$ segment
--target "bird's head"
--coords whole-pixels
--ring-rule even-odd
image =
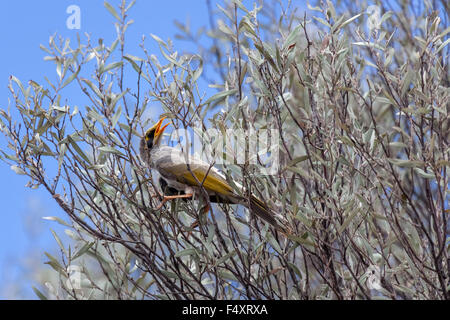
[[[162,117],[152,128],[148,129],[143,138],[148,149],[150,150],[156,146],[158,146],[161,140],[161,138],[165,129],[170,123],[168,123],[163,126],[161,126],[166,117]]]

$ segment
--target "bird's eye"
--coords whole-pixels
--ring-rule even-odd
[[[147,147],[150,149],[152,148],[154,139],[155,130],[151,130],[146,136]]]

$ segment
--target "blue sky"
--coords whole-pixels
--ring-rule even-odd
[[[14,75],[24,83],[31,79],[39,83],[45,83],[44,76],[56,80],[55,64],[42,60],[47,54],[39,48],[40,44],[48,45],[49,36],[56,33],[75,42],[77,31],[83,40],[85,32],[90,33],[93,42],[102,37],[109,45],[116,37],[114,19],[104,7],[103,1],[48,0],[36,1],[17,0],[2,3],[2,10],[0,10],[0,38],[3,45],[0,51],[0,108],[7,108],[10,96],[8,88],[9,76]],[[43,220],[42,216],[59,216],[65,218],[62,212],[43,189],[33,190],[24,187],[28,181],[25,176],[16,175],[5,163],[0,162],[0,202],[2,206],[0,213],[0,284],[10,281],[20,274],[20,262],[32,253],[40,255],[44,261],[44,250],[55,251],[55,243],[49,228],[62,231],[54,222]],[[172,38],[178,48],[190,48],[185,42],[175,40],[174,36],[177,30],[172,21],[176,20],[185,22],[189,19],[193,30],[208,23],[207,7],[204,1],[185,1],[181,0],[161,1],[144,1],[140,0],[129,12],[131,18],[135,21],[128,29],[128,52],[132,54],[138,53],[142,35],[145,34],[150,45],[150,33],[158,35],[162,39]],[[81,30],[71,30],[66,27],[66,20],[70,15],[65,10],[71,5],[78,5],[81,11]],[[0,148],[5,148],[5,138],[0,134]],[[119,0],[110,0],[110,4],[117,5]],[[65,95],[70,96],[71,92],[69,87]],[[0,289],[0,299],[4,298]],[[74,89],[73,94],[79,94]]]

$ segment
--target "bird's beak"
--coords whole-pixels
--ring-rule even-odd
[[[162,123],[166,118],[167,117],[164,117],[160,119],[155,126],[155,140],[159,139],[159,138],[163,133],[165,129],[170,123],[170,122],[161,127]]]

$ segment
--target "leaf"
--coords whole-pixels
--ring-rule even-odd
[[[122,108],[120,104],[117,110],[112,119],[112,127],[113,129],[116,125],[121,115],[122,112]]]
[[[353,45],[362,46],[370,47],[384,51],[385,49],[378,44],[369,42],[354,42]],[[376,68],[378,68],[375,65],[371,64],[369,64]],[[368,61],[365,61],[367,65],[368,63],[369,65]]]
[[[34,286],[32,286],[32,288],[34,292],[38,297],[41,300],[48,300],[48,298],[39,290]]]
[[[229,252],[225,255],[217,260],[215,264],[211,267],[211,269],[216,267],[220,265],[232,257],[237,253],[235,249]]]
[[[380,25],[386,20],[390,18],[393,14],[393,12],[391,11],[387,11],[381,18],[379,23]]]
[[[245,7],[240,0],[232,0],[233,4],[234,3],[242,10],[246,13],[249,14],[249,12]]]
[[[296,165],[298,163],[302,162],[308,159],[310,157],[307,155],[302,155],[304,156],[300,156],[295,158],[288,163],[288,167],[289,167]]]
[[[148,77],[143,73],[141,69],[134,60],[141,61],[142,61],[142,59],[128,55],[123,57],[130,62],[134,70],[145,79],[149,82],[150,82]],[[128,90],[127,88],[126,92]]]
[[[273,234],[267,233],[266,240],[270,243],[273,248],[277,253],[282,254],[283,252],[283,251],[280,246],[276,239],[271,235]]]
[[[52,216],[44,216],[46,217],[42,217],[42,219],[51,221],[55,221],[62,225],[69,227],[71,227],[71,225],[66,222],[58,217]]]
[[[131,128],[127,125],[123,123],[119,123],[121,122],[118,123],[119,127],[128,132],[130,132],[137,137],[141,137],[141,136],[136,130]]]
[[[177,66],[181,68],[184,66],[173,57],[176,57],[176,52],[169,55],[169,54],[165,52],[165,51],[160,44],[159,49],[160,47],[160,51],[167,60]]]
[[[260,46],[259,44],[255,43],[254,45],[257,49],[265,58],[272,66],[274,69],[278,71],[278,69],[271,54],[268,50],[269,46]]]
[[[121,61],[117,62],[115,62],[110,64],[105,67],[101,66],[99,71],[100,73],[104,73],[115,68],[121,67],[123,64],[123,62]]]
[[[408,147],[405,143],[401,142],[391,142],[390,141],[389,146],[392,147],[406,148]]]
[[[386,67],[390,65],[392,61],[392,59],[395,53],[395,49],[393,48],[389,48],[388,51],[388,55],[385,60],[384,65],[384,67]]]
[[[387,160],[394,165],[400,167],[404,167],[409,168],[423,166],[424,164],[424,162],[423,161],[413,160],[406,160],[389,158]]]
[[[86,155],[76,143],[71,136],[67,136],[68,140],[77,153],[88,163],[90,163],[90,161],[88,157]]]
[[[10,80],[14,81],[19,87],[23,95],[26,97],[26,91],[25,91],[23,86],[20,80],[14,76],[12,74],[10,77]]]
[[[237,89],[230,89],[232,90],[228,90],[220,92],[214,95],[207,100],[204,104],[205,105],[209,104],[214,101],[221,100],[222,100],[228,96],[232,95],[237,93]]]
[[[414,171],[420,176],[426,179],[434,179],[436,178],[434,173],[426,172],[423,170],[419,168],[414,168]]]
[[[342,28],[348,24],[352,22],[361,16],[364,13],[361,13],[356,15],[351,18],[350,18],[338,26],[336,29],[337,30]]]
[[[54,270],[61,274],[65,272],[65,270],[59,263],[57,259],[52,256],[52,255],[47,252],[44,252],[44,254],[51,260],[44,263],[47,264],[51,266]]]
[[[175,252],[175,257],[189,256],[193,255],[191,256],[197,255],[195,248],[186,248],[188,249],[181,250],[176,253]]]
[[[288,238],[293,241],[297,242],[298,244],[312,246],[310,247],[314,247],[315,243],[311,241],[306,238],[296,236],[292,235],[288,235]]]
[[[410,86],[411,82],[412,79],[415,73],[413,69],[412,68],[408,68],[408,70],[402,82],[401,92],[401,96],[404,96],[405,93]]]
[[[78,111],[78,106],[75,105],[74,110],[71,114],[70,117],[76,116],[75,115],[78,113],[79,109]]]
[[[297,42],[298,38],[299,31],[301,30],[303,26],[301,25],[299,25],[295,27],[287,37],[284,43],[283,48],[285,50],[291,45]]]
[[[167,44],[159,37],[153,34],[150,34],[151,37],[160,44],[164,46],[166,48],[167,48]]]
[[[132,61],[134,60],[126,56],[124,56],[125,59],[131,63],[134,70],[139,74],[141,74],[141,72],[142,72],[140,68],[136,63],[137,62]]]
[[[97,112],[96,111],[91,109],[90,111],[89,109],[88,116],[89,116],[94,119],[103,124],[104,126],[105,122],[103,120],[103,115],[101,115]]]
[[[298,275],[300,279],[302,279],[302,275],[300,271],[296,265],[288,261],[287,263],[290,268],[294,271],[294,273]]]
[[[64,231],[66,235],[67,235],[74,240],[78,241],[79,240],[80,240],[79,236],[73,231],[69,229],[65,229]]]
[[[93,246],[95,242],[88,242],[83,245],[83,247],[76,253],[75,253],[71,260],[73,261],[74,260],[81,256],[85,253]]]
[[[19,167],[15,165],[11,165],[11,170],[13,170],[16,174],[21,175],[26,175],[26,172],[22,169]]]
[[[314,171],[310,171],[308,172],[301,168],[295,167],[287,167],[285,168],[296,173],[302,176],[307,179],[315,179],[311,176],[313,176],[317,179],[323,183],[327,183],[325,179],[316,172]]]
[[[159,271],[166,276],[170,278],[176,279],[180,279],[179,278],[175,273],[161,269]]]
[[[116,48],[119,42],[120,42],[119,40],[121,39],[117,38],[112,44],[110,48],[109,49],[110,52],[113,52]]]
[[[231,37],[231,38],[235,38],[236,37],[234,33],[226,24],[221,21],[218,24],[218,29],[224,33],[225,34]]]
[[[328,27],[329,28],[331,28],[330,24],[326,21],[321,18],[313,16],[312,18],[322,24]]]
[[[349,215],[339,227],[337,231],[337,232],[339,235],[348,227],[350,223],[355,217],[359,212],[360,211],[355,208],[353,208],[353,212]]]
[[[61,106],[53,105],[49,108],[52,108],[48,111],[55,110],[66,113],[69,111],[69,106]]]
[[[198,58],[199,62],[199,66],[198,67],[193,73],[192,79],[194,83],[199,77],[200,77],[203,71],[203,59],[199,56],[197,55],[194,57]]]
[[[119,21],[121,21],[121,20],[117,12],[116,11],[108,2],[104,1],[104,5],[109,12]]]
[[[100,91],[90,80],[84,78],[80,80],[84,82],[94,91],[94,92],[101,100],[103,97]]]
[[[309,2],[308,0],[307,2],[307,8],[310,10],[321,12],[322,12],[322,10],[319,6],[313,7]]]
[[[248,63],[246,61],[243,67],[242,67],[240,80],[239,84],[242,86],[244,80],[247,72],[248,67]]]
[[[66,80],[61,87],[61,89],[63,88],[73,81],[77,76],[78,75],[81,68],[79,65],[76,72],[71,74]]]
[[[258,38],[258,37],[254,29],[254,26],[250,24],[247,18],[245,17],[240,21],[239,26],[239,30],[244,30],[244,32],[250,33],[254,38]]]
[[[98,148],[98,150],[103,152],[116,154],[119,155],[124,156],[121,152],[114,148],[109,146],[102,146]]]
[[[135,0],[131,1],[131,2],[127,7],[125,10],[125,12],[126,12],[131,9],[134,5],[136,1],[137,0]]]
[[[237,281],[237,278],[230,272],[222,270],[219,270],[218,272],[219,278],[223,278],[224,279],[233,281]]]
[[[58,155],[58,170],[60,169],[62,164],[63,164],[65,154],[67,150],[67,145],[66,143],[62,143],[60,147],[60,151]]]
[[[90,170],[100,170],[105,167],[106,167],[106,164],[94,164],[96,165],[92,165],[87,168]]]
[[[110,105],[113,109],[114,108],[117,102],[127,93],[129,89],[127,89],[121,93],[120,94],[115,96],[111,101]]]
[[[56,241],[63,252],[66,252],[66,250],[59,237],[51,228],[50,230],[51,232]]]
[[[436,50],[435,54],[439,53],[442,49],[450,43],[450,38],[448,39],[439,46]]]

